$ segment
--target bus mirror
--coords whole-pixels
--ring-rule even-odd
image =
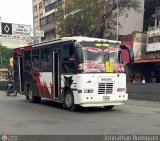
[[[133,48],[127,45],[120,45],[120,48],[123,49],[127,50],[129,55],[129,63],[132,64],[134,63],[134,55]]]

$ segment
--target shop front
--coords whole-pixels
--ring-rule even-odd
[[[129,94],[129,98],[133,99],[137,99],[155,101],[160,101],[160,59],[156,59],[152,60],[139,60],[134,62],[136,63],[127,67],[127,90]]]

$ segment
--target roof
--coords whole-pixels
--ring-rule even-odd
[[[150,59],[146,60],[135,60],[134,63],[151,63],[160,62],[160,59]]]
[[[78,42],[88,41],[97,42],[103,42],[116,43],[121,44],[121,41],[111,40],[104,39],[98,38],[89,37],[81,36],[75,36],[71,37],[62,37],[62,40],[76,40]]]

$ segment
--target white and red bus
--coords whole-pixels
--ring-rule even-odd
[[[122,49],[127,49],[129,53],[131,63],[133,60],[133,50],[125,45],[121,45],[119,41],[108,40],[96,38],[82,37],[64,37],[64,38],[57,40],[42,43],[31,46],[21,47],[23,48],[17,48],[13,50],[14,66],[14,79],[16,90],[21,94],[25,95],[27,100],[37,103],[41,101],[41,98],[48,98],[63,104],[63,107],[73,111],[76,110],[77,106],[88,107],[104,107],[107,109],[112,109],[116,105],[120,105],[125,103],[128,98],[128,94],[126,92],[126,76],[123,63],[122,56]]]

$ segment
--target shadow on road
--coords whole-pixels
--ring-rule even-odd
[[[76,112],[80,113],[84,113],[88,112],[86,113],[99,112],[113,112],[117,111],[116,108],[115,106],[115,109],[107,110],[105,108],[101,107],[88,107],[90,108],[86,107],[88,108],[82,107],[79,106],[77,111]],[[42,100],[40,104],[45,106],[52,107],[58,109],[66,110],[64,109],[63,109],[62,104],[57,102],[53,102],[52,100],[48,100],[44,99],[46,100]]]

